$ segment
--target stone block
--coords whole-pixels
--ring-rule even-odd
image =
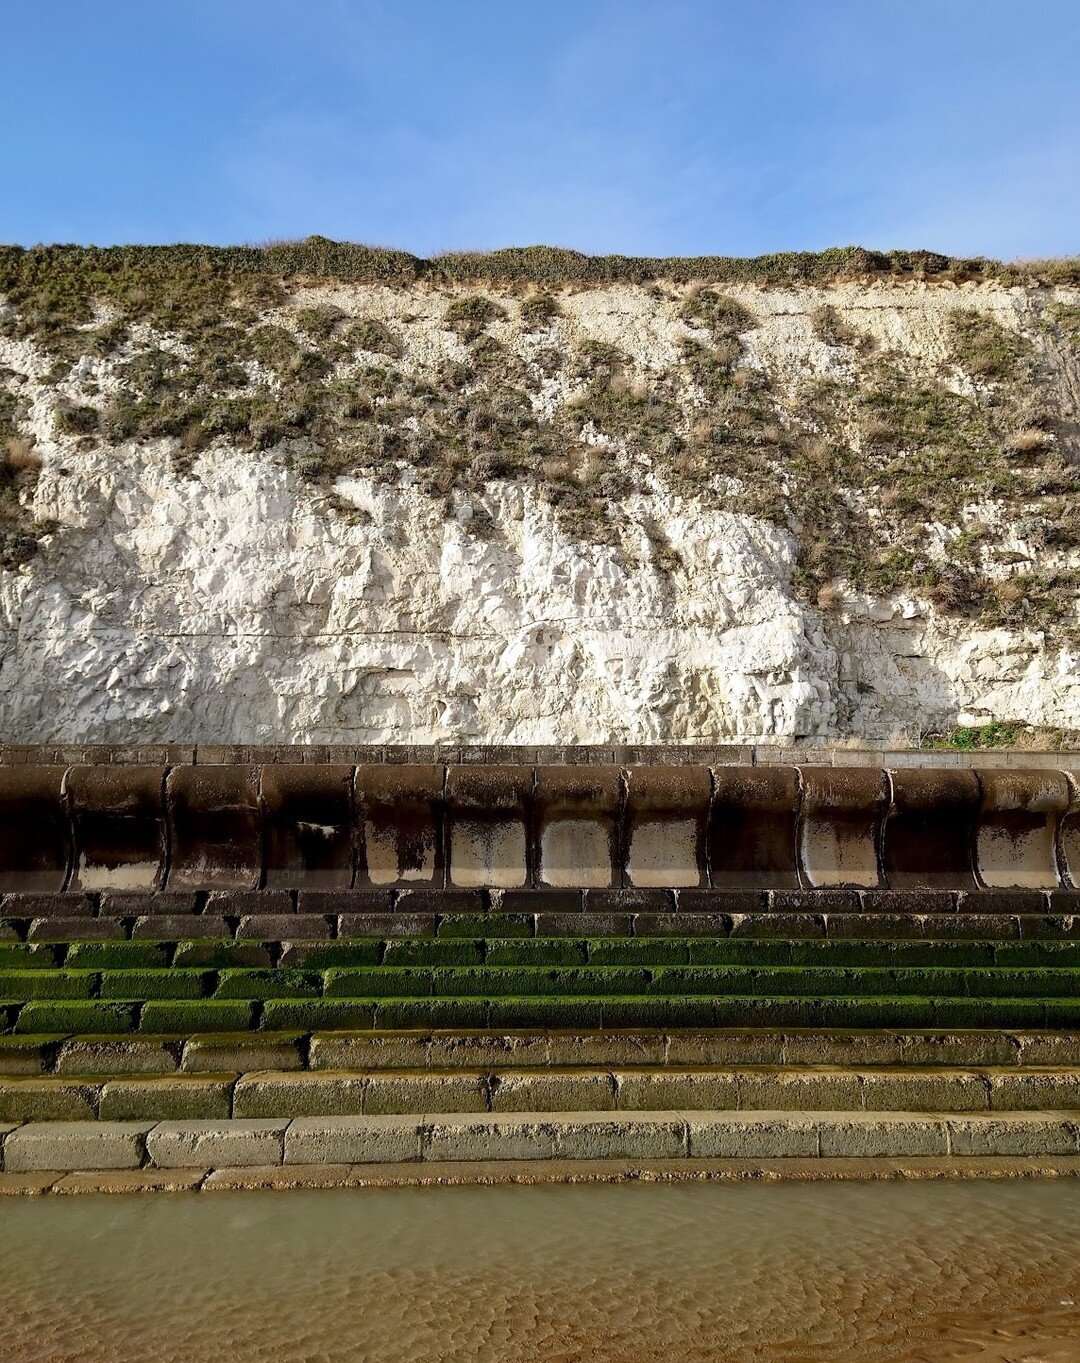
[[[423,1126],[422,1159],[435,1161],[456,1160],[512,1160],[553,1159],[559,1155],[559,1124],[544,1113],[526,1114],[495,1114],[486,1116],[446,1115],[430,1118]]]
[[[947,1155],[949,1151],[949,1138],[946,1122],[914,1113],[867,1114],[847,1113],[820,1124],[820,1154],[825,1157],[906,1157]]]
[[[699,1114],[687,1113],[688,1154],[692,1158],[739,1158],[743,1159],[813,1157],[818,1155],[818,1131],[816,1119],[810,1114],[762,1114],[755,1115]]]
[[[577,1113],[557,1123],[557,1159],[665,1159],[686,1156],[688,1148],[686,1123],[682,1116],[676,1117],[667,1113],[638,1113],[613,1117],[595,1113]]]
[[[280,1120],[189,1120],[181,1122],[161,1122],[151,1128],[146,1138],[147,1152],[154,1165],[160,1168],[177,1167],[198,1167],[213,1168],[281,1163],[283,1144],[288,1122]]]
[[[364,1083],[363,1109],[365,1114],[421,1114],[425,1112],[486,1112],[489,1106],[487,1080],[479,1074],[457,1073],[452,1074],[427,1072],[412,1074],[377,1073],[369,1076]]]
[[[987,1082],[981,1075],[959,1071],[915,1070],[917,1071],[869,1073],[861,1075],[863,1106],[866,1111],[900,1111],[933,1113],[986,1110],[990,1104]]]
[[[199,1188],[208,1172],[204,1169],[188,1169],[160,1170],[146,1168],[140,1169],[69,1173],[52,1185],[51,1192],[69,1195],[111,1193],[191,1192]]]
[[[724,1030],[672,1031],[666,1039],[665,1062],[673,1067],[688,1066],[718,1067],[757,1065],[781,1065],[784,1061],[785,1036],[781,1031],[764,1028],[733,1028]]]
[[[236,932],[236,938],[260,941],[279,941],[322,940],[332,936],[331,920],[324,916],[312,914],[259,914],[246,915],[240,919]]]
[[[231,1114],[232,1076],[201,1077],[187,1076],[110,1079],[102,1086],[99,1109],[100,1118],[108,1120],[137,1120],[160,1121],[228,1118]]]
[[[79,1033],[123,1033],[135,1030],[136,1005],[127,1002],[77,1001],[66,1002],[30,1001],[19,1012],[14,1029],[20,1033],[52,1033],[56,1032]]]
[[[409,1162],[419,1159],[421,1123],[414,1117],[386,1116],[297,1117],[290,1123],[285,1139],[285,1164],[335,1164]]]
[[[49,1036],[0,1036],[0,1076],[29,1076],[41,1074],[49,1067],[63,1037],[62,1033]]]
[[[736,1074],[722,1071],[684,1071],[663,1069],[649,1072],[618,1071],[614,1076],[617,1087],[617,1106],[620,1111],[670,1111],[693,1110],[732,1111],[739,1105]]]
[[[198,1000],[148,1001],[141,1006],[139,1030],[144,1033],[172,1034],[187,1032],[237,1032],[246,1030],[251,1024],[253,1004],[244,1001],[196,999]]]
[[[304,1033],[283,1031],[263,1033],[242,1032],[193,1036],[184,1043],[180,1067],[184,1073],[243,1073],[257,1070],[294,1071],[304,1069]]]
[[[600,1031],[565,1032],[549,1032],[546,1038],[547,1062],[537,1059],[534,1063],[546,1063],[558,1067],[579,1066],[598,1069],[618,1066],[659,1065],[664,1063],[667,1053],[668,1039],[663,1032],[642,1030],[634,1032]],[[514,1037],[516,1044],[511,1062],[515,1067],[527,1063],[521,1043],[529,1042],[528,1054],[539,1055],[538,1038]]]
[[[145,939],[163,941],[178,941],[190,939],[225,939],[233,937],[233,931],[225,919],[211,914],[173,915],[156,914],[137,918],[132,926],[131,935],[133,939]]]
[[[308,1062],[312,1071],[334,1070],[401,1069],[421,1069],[427,1066],[431,1039],[426,1033],[333,1032],[317,1032],[310,1038]]]
[[[956,1155],[1003,1156],[1031,1156],[1038,1157],[1075,1154],[1078,1148],[1078,1134],[1075,1122],[1054,1113],[1025,1113],[1001,1118],[991,1116],[948,1120],[947,1125],[952,1153]]]
[[[150,1123],[130,1122],[75,1121],[29,1123],[5,1135],[3,1148],[4,1168],[7,1172],[127,1169],[139,1168],[143,1163],[148,1133],[153,1129]]]
[[[17,1078],[0,1080],[0,1121],[9,1122],[63,1121],[92,1120],[98,1115],[96,1109],[97,1085],[80,1083],[74,1079],[49,1078]]]
[[[605,1071],[567,1070],[550,1070],[500,1073],[491,1078],[491,1105],[494,1112],[586,1112],[613,1111],[617,1108],[613,1075]]]
[[[238,1118],[361,1115],[364,1107],[365,1080],[360,1076],[323,1071],[318,1073],[302,1072],[259,1072],[242,1074],[236,1082],[233,1101],[233,1113]]]
[[[70,942],[80,940],[122,939],[127,935],[123,923],[117,919],[64,917],[60,918],[36,918],[30,924],[27,935],[29,942]]]
[[[1019,1072],[993,1073],[987,1077],[989,1092],[989,1107],[994,1111],[1075,1111],[1080,1109],[1080,1072]]]
[[[56,1073],[67,1075],[162,1075],[174,1073],[178,1068],[183,1040],[176,1037],[106,1037],[90,1035],[68,1037],[58,1048],[55,1064]]]
[[[841,1071],[785,1069],[748,1071],[738,1074],[738,1109],[760,1111],[848,1111],[860,1109],[862,1105],[859,1077],[854,1073]]]

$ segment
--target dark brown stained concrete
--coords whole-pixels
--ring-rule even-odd
[[[975,836],[982,795],[979,777],[971,770],[908,770],[891,772],[892,805],[883,834],[883,871],[890,887],[926,886],[944,889],[974,889]]]
[[[1080,781],[1060,771],[730,766],[609,766],[360,765],[294,763],[234,766],[0,766],[0,891],[169,892],[386,889],[501,891],[505,894],[581,891],[595,897],[618,891],[881,892],[987,891],[1017,893],[1080,888]]]

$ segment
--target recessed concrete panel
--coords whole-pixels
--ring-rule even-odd
[[[444,769],[439,765],[405,764],[397,765],[362,765],[355,772],[355,799],[359,838],[356,884],[367,886],[408,886],[441,887],[444,880],[443,829],[443,801]]]
[[[262,834],[256,768],[248,766],[197,766],[173,768],[167,779],[166,790],[172,837],[168,885],[170,889],[251,889],[259,887],[262,870]]]
[[[63,790],[64,766],[21,765],[12,767],[0,765],[0,892],[19,891],[52,892],[61,890],[65,884],[72,852],[70,825]]]
[[[887,807],[887,780],[884,772],[878,769],[865,770],[807,767],[802,769],[803,788],[799,824],[799,854],[802,873],[807,883],[815,888],[837,886],[873,888],[883,884],[879,862],[879,843],[881,826]]]
[[[354,821],[352,803],[353,768],[348,765],[264,765],[260,772],[260,792],[264,815],[265,857],[265,883],[267,887],[316,889],[350,888],[353,878]]]
[[[530,767],[449,767],[447,775],[447,813],[449,836],[449,883],[464,888],[488,887],[519,888],[531,882],[529,859],[529,826],[532,802],[533,773]]]
[[[883,829],[882,862],[888,886],[900,889],[929,887],[944,889],[973,889],[976,885],[974,874],[975,835],[981,801],[981,788],[976,774],[969,770],[922,770],[909,768],[890,772],[892,804]]]
[[[616,767],[540,767],[536,777],[536,811],[539,851],[538,879],[542,885],[557,887],[610,888],[621,883],[618,849],[618,826],[622,796],[621,770]]]
[[[1054,889],[1059,883],[1056,842],[1058,822],[1070,806],[1070,786],[1063,773],[1046,770],[981,769],[978,774],[982,789],[982,804],[977,839],[977,868],[980,881],[989,888],[1020,887],[1034,889]]]
[[[75,856],[69,888],[91,891],[110,890],[156,890],[164,882],[167,839],[164,796],[164,769],[154,766],[75,766],[66,773],[65,784],[75,834]]]
[[[713,786],[712,774],[707,767],[683,766],[677,767],[633,768],[629,771],[626,817],[627,856],[626,871],[628,882],[636,887],[702,888],[707,885],[706,845]]]
[[[716,888],[749,889],[793,889],[799,886],[795,840],[800,775],[796,767],[778,766],[763,767],[732,766],[713,768],[714,794],[708,836],[712,886]]]

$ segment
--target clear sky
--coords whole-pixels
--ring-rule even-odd
[[[1080,0],[102,0],[5,0],[0,88],[0,242],[243,242],[312,234],[397,246],[417,252],[543,243],[634,254],[746,254],[852,243],[1011,257],[1080,253]]]

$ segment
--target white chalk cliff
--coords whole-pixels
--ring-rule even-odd
[[[243,451],[219,439],[185,469],[174,462],[169,439],[111,444],[56,434],[47,358],[28,340],[0,340],[0,358],[25,400],[43,467],[34,495],[34,512],[57,523],[34,559],[0,575],[0,741],[423,742],[548,743],[912,738],[953,724],[998,718],[1064,728],[1080,727],[1080,652],[1043,632],[982,628],[910,593],[879,600],[843,587],[827,610],[795,597],[797,533],[643,477],[617,508],[621,543],[601,546],[571,539],[535,486],[498,479],[436,499],[404,464],[339,477],[332,501],[275,450]],[[748,357],[783,383],[844,365],[843,357],[815,337],[809,317],[825,302],[918,362],[940,362],[941,316],[959,306],[989,311],[1009,328],[1032,327],[1032,294],[1023,288],[910,285],[786,289],[724,288],[760,319],[746,339]],[[557,330],[618,345],[641,373],[679,365],[677,298],[635,286],[567,290]],[[405,363],[420,367],[462,345],[441,323],[448,292],[339,285],[307,289],[291,305],[329,301],[351,315],[387,319],[406,339]],[[70,398],[110,389],[110,366],[88,356],[61,385]],[[489,328],[497,339],[527,355],[530,346],[504,297],[509,318]],[[568,380],[558,373],[538,390],[538,405],[568,401]],[[1026,554],[1022,532],[999,525],[996,536]],[[677,560],[660,561],[657,542],[675,546]],[[1073,569],[1080,561],[1071,550],[1059,561]]]

